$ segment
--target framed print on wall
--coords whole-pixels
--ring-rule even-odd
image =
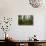
[[[33,25],[33,15],[18,15],[18,25]]]

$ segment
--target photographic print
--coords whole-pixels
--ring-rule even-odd
[[[33,25],[33,15],[19,15],[18,18],[18,24],[21,25]]]

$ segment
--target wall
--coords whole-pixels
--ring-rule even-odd
[[[45,33],[44,35],[45,31],[45,27],[44,29],[45,25],[45,20],[44,22],[45,18],[46,12],[45,14],[46,10],[45,6],[38,8],[32,8],[30,5],[28,0],[0,0],[0,20],[2,16],[3,18],[4,16],[8,17],[12,17],[13,19],[12,25],[10,31],[7,32],[10,33],[14,38],[15,36],[17,40],[26,40],[30,38],[28,37],[32,37],[35,33],[37,35],[37,39],[42,40],[46,39],[45,38]],[[18,21],[18,16],[19,14],[24,15],[33,15],[34,19],[34,25],[32,26],[19,26],[18,23],[17,19]],[[0,36],[0,39],[5,39],[1,36]],[[1,33],[5,34],[1,31],[0,32],[1,32],[0,35],[2,35]]]

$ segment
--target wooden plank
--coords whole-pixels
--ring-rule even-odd
[[[24,46],[28,46],[28,43],[24,43]]]

